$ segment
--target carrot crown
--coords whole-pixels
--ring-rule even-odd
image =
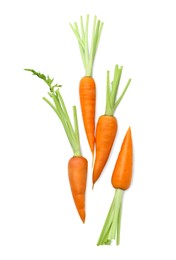
[[[55,84],[53,84],[54,79],[52,79],[48,76],[46,77],[45,75],[35,71],[31,69],[26,69],[24,70],[29,71],[40,78],[40,79],[44,80],[47,85],[49,86],[50,90],[50,92],[48,92],[49,96],[52,98],[53,102],[52,104],[47,98],[43,97],[44,101],[46,101],[55,112],[59,118],[63,126],[73,151],[74,155],[75,156],[79,156],[81,155],[80,144],[79,135],[78,124],[76,106],[73,106],[73,107],[74,127],[73,127],[66,108],[64,101],[60,93],[59,87],[60,89],[61,85]]]
[[[117,107],[121,101],[127,90],[130,84],[131,80],[132,79],[129,79],[123,91],[118,99],[116,100],[117,95],[120,82],[122,71],[123,67],[119,67],[118,65],[115,65],[114,74],[113,80],[111,84],[110,81],[110,73],[111,72],[107,71],[106,96],[106,105],[105,114],[108,115],[114,115],[114,113]]]
[[[89,47],[89,42],[88,38],[89,34],[88,27],[89,29],[89,15],[86,16],[86,22],[84,27],[82,15],[80,18],[80,29],[79,31],[78,24],[75,22],[73,26],[70,22],[70,25],[78,41],[80,51],[83,63],[85,70],[86,76],[92,76],[92,73],[93,65],[96,53],[100,38],[103,26],[103,24],[99,19],[97,22],[97,18],[95,15],[94,18],[92,33],[91,44]]]

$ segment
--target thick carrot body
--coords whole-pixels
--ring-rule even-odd
[[[117,119],[114,117],[114,113],[119,104],[123,98],[126,92],[131,81],[129,79],[126,85],[119,98],[116,100],[118,90],[121,76],[122,72],[122,67],[117,66],[116,64],[114,71],[114,75],[112,83],[110,79],[110,75],[109,71],[107,71],[106,94],[106,103],[105,114],[99,118],[97,125],[96,134],[96,156],[94,166],[92,180],[93,178],[93,185],[99,177],[108,159],[116,134],[118,125],[117,123]]]
[[[70,159],[68,163],[68,175],[71,189],[73,198],[75,203],[75,205],[79,214],[81,219],[82,219],[83,223],[85,222],[85,195],[87,176],[87,161],[84,157],[80,156],[75,156]]]
[[[112,116],[108,116],[105,115],[101,116],[100,117],[97,124],[96,133],[96,155],[93,172],[92,180],[94,185],[100,176],[103,169],[107,161],[113,144],[116,134],[118,126],[116,118]]]
[[[88,76],[86,76],[81,79],[79,89],[80,101],[82,114],[84,125],[85,130],[88,141],[92,154],[94,154],[94,148],[95,138],[94,134],[95,128],[95,113],[96,93],[96,89],[95,82],[93,78]]]
[[[119,155],[116,162],[112,176],[112,177],[111,181],[114,188],[116,189],[120,189],[125,190],[129,188],[131,182],[132,174],[132,159],[133,153],[132,148],[132,144],[131,129],[129,128],[125,136],[120,150]]]

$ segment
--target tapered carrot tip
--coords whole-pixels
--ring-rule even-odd
[[[91,165],[93,169],[94,159],[94,151],[92,151],[92,165]]]
[[[80,209],[79,212],[80,217],[83,223],[85,223],[85,210],[84,209]]]
[[[83,223],[85,223],[85,216],[86,218],[85,209],[85,194],[79,194],[78,192],[77,196],[75,193],[73,196],[76,207],[79,215]]]
[[[84,157],[80,156],[78,157],[73,157],[69,160],[68,165],[68,175],[71,189],[74,202],[79,215],[83,223],[85,222],[85,195],[87,176],[87,165],[88,165],[87,161]]]

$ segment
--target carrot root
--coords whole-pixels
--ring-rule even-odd
[[[92,156],[94,159],[94,151],[95,137],[94,133],[95,129],[95,113],[96,93],[96,88],[94,79],[91,77],[86,76],[81,79],[79,87],[80,102],[82,115],[84,126],[88,142],[91,150]]]
[[[94,166],[93,170],[92,181],[94,185],[100,176],[107,161],[116,135],[118,126],[116,118],[112,116],[108,116],[105,115],[101,116],[100,117],[97,124],[96,135],[96,154]]]
[[[128,189],[131,183],[132,175],[132,158],[133,156],[132,145],[131,128],[129,127],[127,131],[123,141],[121,147],[115,166],[113,172],[111,180],[112,186],[116,189],[120,188],[121,189],[125,190]]]
[[[87,178],[87,161],[84,157],[80,156],[76,157],[76,156],[70,159],[68,163],[68,174],[71,190],[75,205],[77,209],[79,215],[83,223],[85,222],[85,216],[86,218],[85,209],[85,194]]]

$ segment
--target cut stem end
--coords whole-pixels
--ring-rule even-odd
[[[102,245],[110,245],[112,241],[112,240],[116,240],[116,245],[119,245],[120,241],[120,234],[121,216],[122,201],[123,195],[123,190],[119,189],[115,189],[115,194],[110,208],[106,219],[97,244],[97,246]]]

